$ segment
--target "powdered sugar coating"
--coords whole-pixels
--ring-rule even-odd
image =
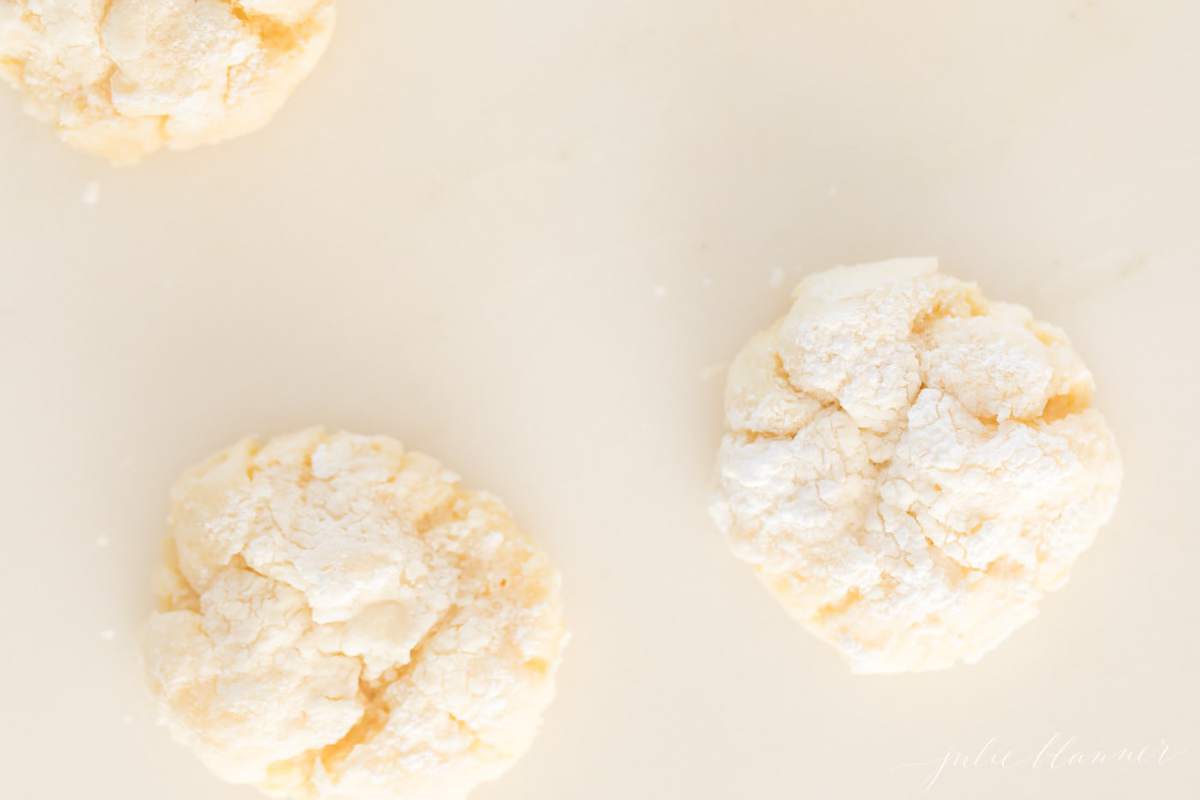
[[[164,147],[186,149],[243,135],[264,126],[325,52],[335,21],[335,0],[0,0],[0,75],[24,93],[29,112],[53,124],[67,143],[119,163],[133,162]]]
[[[1036,321],[1025,308],[986,301],[976,287],[940,273],[933,259],[910,259],[831,270],[804,279],[785,318],[750,341],[731,367],[726,396],[727,426],[719,458],[719,492],[713,515],[735,549],[793,614],[845,655],[856,672],[890,672],[935,669],[977,660],[1035,614],[1041,595],[1064,584],[1070,568],[1111,515],[1119,490],[1121,467],[1115,441],[1092,402],[1093,380],[1060,330]]]
[[[271,796],[301,798],[457,798],[507,769],[528,747],[551,696],[564,642],[558,573],[518,530],[499,500],[461,488],[455,475],[427,456],[407,451],[393,439],[309,430],[267,441],[246,439],[189,471],[172,490],[169,559],[157,582],[159,609],[150,622],[145,648],[148,679],[166,725],[222,778],[256,785]]]

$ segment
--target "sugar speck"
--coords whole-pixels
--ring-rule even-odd
[[[95,181],[90,181],[85,186],[81,196],[81,200],[84,205],[90,206],[94,206],[99,203],[101,190],[99,182]]]
[[[771,271],[769,278],[769,283],[772,288],[778,288],[782,286],[784,282],[785,276],[784,270],[780,268],[776,268]]]
[[[654,296],[660,299],[666,297],[667,293],[667,288],[662,285],[657,285],[654,289]]]
[[[95,546],[99,549],[105,549],[111,546],[111,539],[106,536],[99,536],[95,541]]]
[[[107,629],[100,632],[99,637],[104,641],[113,641],[116,637],[116,632],[111,629]]]

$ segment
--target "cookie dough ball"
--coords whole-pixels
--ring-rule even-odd
[[[870,673],[928,670],[975,662],[1035,615],[1040,597],[1066,583],[1069,569],[1114,511],[1122,473],[1116,444],[1100,413],[1092,407],[1093,380],[1061,330],[1034,320],[1028,309],[985,300],[976,287],[939,273],[936,260],[913,259],[836,269],[808,277],[798,286],[788,315],[750,341],[730,369],[726,401],[728,429],[719,454],[719,491],[713,515],[734,549],[796,618],[842,653],[854,671]]]
[[[520,531],[499,499],[461,487],[458,477],[429,457],[405,450],[396,440],[313,429],[264,442],[248,438],[188,471],[172,489],[168,560],[157,581],[157,611],[150,620],[144,649],[148,682],[166,725],[218,775],[231,782],[255,785],[270,796],[345,800],[462,798],[479,783],[498,777],[528,749],[550,700],[564,642],[558,573]]]
[[[119,163],[131,163],[164,147],[181,150],[238,137],[264,126],[318,61],[329,41],[335,20],[334,0],[0,0],[0,74],[23,93],[30,113],[54,125],[67,143]]]

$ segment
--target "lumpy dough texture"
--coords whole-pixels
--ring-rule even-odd
[[[67,143],[119,163],[131,163],[164,147],[180,150],[226,140],[263,127],[317,62],[327,46],[335,22],[335,0],[0,0],[0,74],[24,93],[30,113],[53,124]]]
[[[1117,447],[1100,413],[1092,408],[1093,380],[1061,330],[1035,320],[1024,307],[985,301],[976,287],[940,273],[934,259],[908,259],[831,270],[808,277],[796,288],[793,307],[783,319],[751,340],[732,364],[726,394],[727,430],[719,455],[719,490],[713,514],[738,556],[751,564],[764,583],[799,620],[842,653],[856,672],[902,672],[973,663],[1034,616],[1041,596],[1065,583],[1069,569],[1113,512],[1122,475]]]
[[[313,429],[261,443],[248,438],[187,472],[172,490],[168,557],[156,583],[158,609],[149,622],[145,650],[148,681],[168,728],[216,773],[227,781],[256,785],[269,796],[352,800],[462,798],[477,784],[497,777],[528,748],[550,699],[564,641],[558,574],[517,528],[498,499],[460,487],[457,477],[428,456],[406,451],[396,440]]]

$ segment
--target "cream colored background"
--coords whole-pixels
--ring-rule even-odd
[[[65,149],[0,94],[0,339],[4,542],[0,565],[0,757],[4,799],[241,800],[253,792],[219,785],[151,723],[142,694],[135,644],[172,478],[185,466],[248,431],[279,433],[315,422],[398,436],[504,496],[564,569],[574,641],[543,737],[514,773],[477,793],[480,800],[807,798],[1192,798],[1200,781],[1197,478],[1200,221],[1200,3],[1143,0],[887,1],[677,0],[343,1],[341,27],[329,57],[267,132],[224,146],[117,171]],[[704,512],[719,424],[719,365],[787,303],[771,276],[902,254],[939,254],[947,268],[1066,327],[1098,375],[1102,404],[1122,444],[1129,474],[1118,516],[1040,618],[978,666],[939,674],[874,679],[849,676],[832,652],[796,628],[725,549]],[[923,781],[946,750],[1034,753],[1057,731],[1088,752],[1169,743],[1169,765],[958,769],[921,795]],[[101,185],[98,205],[80,202],[90,180]]]

